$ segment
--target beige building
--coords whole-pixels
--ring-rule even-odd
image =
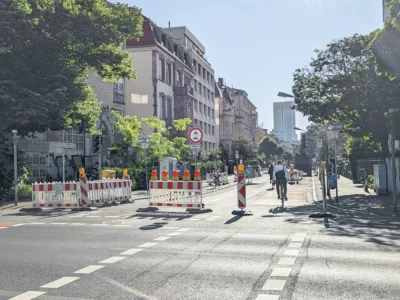
[[[219,104],[219,134],[220,142],[229,154],[229,156],[233,156],[232,149],[232,142],[235,137],[243,135],[249,138],[254,143],[254,147],[258,145],[258,115],[256,106],[250,101],[246,91],[226,86],[223,78],[219,78],[216,88],[216,100]]]

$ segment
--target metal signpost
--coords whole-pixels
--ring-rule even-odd
[[[195,171],[197,168],[197,156],[200,149],[200,146],[202,141],[204,137],[204,134],[201,128],[197,127],[193,127],[195,128],[190,129],[188,133],[188,138],[190,142],[191,146],[192,153],[195,155]]]
[[[18,133],[17,130],[12,130],[14,146],[14,180],[15,198],[15,206],[19,205],[18,204],[18,178],[17,161],[17,145],[20,139],[20,137],[16,134]]]
[[[98,166],[99,174],[99,180],[103,179],[102,178],[102,144],[103,142],[102,137],[103,139],[101,132],[99,135],[99,168]]]
[[[238,166],[239,152],[238,150],[235,151],[236,165]]]
[[[327,129],[327,130],[330,134],[331,139],[335,140],[334,141],[334,157],[335,163],[334,161],[335,166],[336,186],[336,203],[340,202],[339,201],[338,192],[338,184],[337,180],[338,176],[337,171],[337,141],[339,137],[339,133],[342,129],[342,124],[338,123],[336,124],[328,124]]]
[[[146,189],[148,195],[149,193],[149,185],[148,176],[147,159],[147,151],[149,147],[150,139],[145,137],[141,137],[139,140],[139,144],[140,143],[145,154],[145,165],[146,183]]]

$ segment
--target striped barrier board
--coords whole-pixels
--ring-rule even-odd
[[[149,207],[174,207],[191,208],[202,209],[202,185],[201,181],[151,181],[150,184]]]
[[[76,183],[32,183],[32,206],[35,208],[73,208],[79,206],[79,185]]]

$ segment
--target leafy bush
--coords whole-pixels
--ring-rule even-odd
[[[21,198],[28,198],[32,197],[32,189],[31,185],[25,185],[25,184],[20,186],[18,191],[20,199]]]
[[[375,186],[374,188],[374,177],[373,175],[369,175],[367,180],[368,188],[374,190]]]

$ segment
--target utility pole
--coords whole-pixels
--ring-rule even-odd
[[[17,130],[12,130],[13,138],[14,146],[13,144],[14,156],[14,181],[15,199],[15,206],[18,206],[18,178],[17,159],[17,145],[19,141],[20,137],[16,134],[18,133]]]
[[[396,138],[395,121],[395,109],[389,109],[389,113],[391,116],[391,163],[392,169],[391,167],[392,175],[392,193],[393,211],[396,212],[398,211],[397,202],[397,186],[396,181],[397,177],[396,166],[396,155],[395,142]]]
[[[64,184],[65,182],[65,130],[62,131],[63,136],[62,141],[63,141],[62,146],[63,144],[62,153],[62,180]]]
[[[102,135],[100,132],[99,137],[99,168],[98,166],[99,174],[99,180],[103,179],[102,178],[102,144],[103,142]]]

